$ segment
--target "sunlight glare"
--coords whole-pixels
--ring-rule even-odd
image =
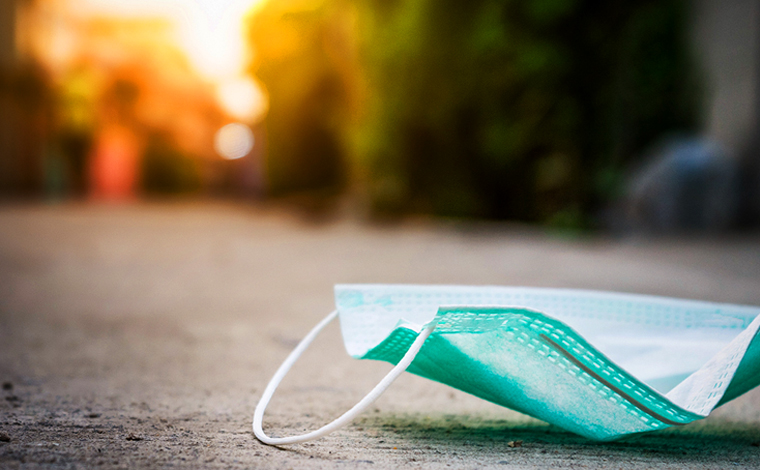
[[[118,16],[127,17],[166,17],[177,25],[178,41],[194,67],[207,78],[219,82],[228,77],[242,74],[249,53],[246,46],[244,35],[244,18],[249,11],[263,2],[262,0],[81,0],[75,2],[69,0],[79,14]]]

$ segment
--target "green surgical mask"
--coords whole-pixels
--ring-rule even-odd
[[[419,286],[415,285],[337,285],[335,291],[337,309],[313,329],[284,362],[267,387],[254,413],[253,431],[261,442],[276,445],[301,442],[322,436],[347,423],[366,408],[405,370],[450,386],[595,440],[612,440],[627,435],[683,425],[708,416],[712,410],[760,384],[760,308],[646,296],[575,290],[508,287]],[[397,365],[362,401],[332,423],[302,436],[271,438],[262,431],[263,412],[282,378],[322,328],[338,315],[346,349],[354,358],[383,360]]]

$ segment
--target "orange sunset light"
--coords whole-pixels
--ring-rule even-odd
[[[242,73],[245,64],[251,53],[246,47],[243,35],[243,22],[246,15],[262,3],[262,0],[76,0],[69,0],[69,4],[76,14],[94,16],[113,16],[127,18],[141,18],[150,17],[167,19],[175,26],[178,43],[197,70],[206,77],[218,82]]]
[[[63,168],[54,175],[63,190],[81,197],[114,200],[131,200],[143,193],[231,190],[257,178],[249,175],[259,171],[266,140],[254,140],[268,111],[268,93],[249,70],[254,53],[246,36],[245,24],[264,0],[30,0],[19,3],[16,33],[19,55],[33,59],[49,86],[47,125],[52,141],[49,159]]]
[[[101,61],[119,55],[108,50],[109,44],[96,48],[91,44],[84,45],[81,24],[95,20],[139,24],[153,23],[161,30],[159,38],[154,31],[147,34],[130,31],[124,41],[131,44],[152,42],[161,47],[170,45],[180,51],[197,75],[216,89],[217,101],[231,117],[255,123],[265,115],[268,107],[266,94],[257,81],[245,75],[245,68],[254,54],[244,39],[244,21],[249,14],[262,4],[265,0],[45,0],[37,3],[44,14],[38,16],[38,34],[30,40],[31,46],[53,70],[64,70],[80,57],[83,50],[97,50]],[[230,92],[239,92],[239,96],[231,99]]]

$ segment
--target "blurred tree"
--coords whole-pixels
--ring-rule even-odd
[[[256,52],[253,70],[265,85],[269,94],[270,108],[266,124],[268,148],[267,163],[268,189],[273,194],[340,187],[345,181],[346,155],[342,137],[345,127],[345,114],[350,106],[350,91],[355,79],[356,60],[352,59],[350,50],[352,11],[348,2],[341,0],[283,0],[267,3],[250,21],[250,37]]]
[[[613,196],[625,166],[663,133],[693,129],[699,118],[699,92],[686,38],[686,4],[680,0],[606,2],[599,0],[475,0],[468,2],[449,0],[343,0],[270,2],[254,19],[251,37],[259,55],[254,70],[269,88],[271,101],[269,118],[270,176],[276,188],[284,190],[337,179],[339,164],[346,157],[376,212],[416,211],[444,215],[519,219],[574,227],[585,226],[600,203]],[[366,90],[359,102],[359,120],[349,121],[344,115],[352,88]],[[356,41],[358,54],[333,54],[328,38],[336,37],[348,44]],[[361,76],[341,73],[341,62],[334,57],[357,61]],[[338,19],[352,15],[355,11],[358,27],[346,30]],[[342,136],[348,136],[347,154],[343,154]]]
[[[373,95],[368,101],[367,117],[360,126],[356,150],[360,161],[368,165],[367,180],[371,196],[378,210],[416,209],[446,215],[476,215],[576,225],[583,224],[601,200],[610,197],[624,165],[661,134],[696,125],[698,98],[685,32],[686,10],[678,0],[610,2],[590,0],[480,0],[472,2],[417,0],[398,2],[362,0],[362,22],[362,58]]]
[[[45,164],[44,159],[45,150],[48,145],[51,109],[48,104],[51,93],[50,79],[39,66],[31,63],[7,68],[0,67],[0,196],[11,195],[22,195],[27,196],[39,193],[45,184],[43,173]]]

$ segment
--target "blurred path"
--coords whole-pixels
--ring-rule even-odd
[[[333,308],[332,284],[347,282],[487,284],[571,287],[621,291],[760,305],[760,236],[735,236],[718,240],[674,240],[623,242],[595,238],[563,239],[532,229],[507,225],[420,221],[376,227],[345,220],[314,224],[283,212],[226,204],[150,204],[129,206],[0,206],[0,381],[6,382],[0,402],[0,438],[6,432],[11,442],[0,442],[0,468],[161,468],[171,466],[190,468],[505,468],[584,466],[591,468],[695,468],[760,467],[760,389],[718,410],[710,419],[682,428],[610,444],[594,443],[407,373],[356,423],[324,439],[282,450],[261,445],[249,433],[254,404],[275,369],[307,330]],[[347,358],[336,326],[332,326],[293,370],[269,409],[264,426],[273,434],[290,434],[313,429],[345,410],[367,392],[391,366]],[[509,442],[520,440],[523,447],[510,447]]]

